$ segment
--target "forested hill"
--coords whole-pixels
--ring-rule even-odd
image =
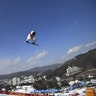
[[[55,70],[49,73],[47,73],[47,76],[50,77],[54,76],[58,76],[62,77],[66,72],[66,70],[68,67],[69,66],[73,67],[71,66],[77,66],[83,69],[83,71],[87,71],[87,70],[96,68],[96,49],[92,49],[94,50],[91,50],[83,54],[81,54],[77,56],[70,60],[69,60],[63,64],[61,64],[63,65],[59,67]]]

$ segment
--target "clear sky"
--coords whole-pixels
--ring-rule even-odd
[[[96,0],[0,0],[0,74],[4,74],[14,72],[25,70],[35,67],[41,66],[45,66],[51,64],[63,62],[77,55],[87,51],[91,49],[96,48]],[[24,43],[24,39],[25,40],[28,33],[33,30],[37,32],[37,43],[39,43],[39,46],[36,46],[29,44]]]

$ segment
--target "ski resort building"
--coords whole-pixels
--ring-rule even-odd
[[[67,74],[66,72],[66,76],[74,75],[75,74],[82,71],[80,70],[83,69],[76,66],[72,66],[74,67],[67,66],[69,67],[66,69]]]

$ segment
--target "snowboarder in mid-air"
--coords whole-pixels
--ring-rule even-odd
[[[32,40],[32,44],[36,44],[36,32],[35,31],[31,31],[28,35],[26,39],[26,43],[31,43],[28,41]]]

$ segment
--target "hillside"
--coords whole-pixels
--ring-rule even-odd
[[[35,75],[42,72],[41,76],[42,75],[47,75],[47,78],[51,78],[57,76],[61,77],[61,79],[64,75],[65,77],[66,70],[68,67],[69,66],[74,66],[72,65],[77,66],[83,69],[82,73],[83,72],[88,73],[86,71],[90,69],[92,69],[96,68],[96,49],[92,49],[94,50],[91,50],[83,54],[81,54],[77,56],[70,60],[69,60],[62,64],[56,64],[40,67],[32,68],[28,70],[14,73],[4,75],[0,75],[0,79],[9,79],[15,77],[20,77],[22,75],[26,75],[27,76],[32,75],[37,76]]]
[[[47,70],[52,70],[56,69],[59,65],[60,64],[54,64],[50,65],[39,67],[29,69],[28,71],[39,72],[43,72]]]
[[[68,66],[72,66],[70,67],[74,66],[72,65],[77,66],[83,69],[82,73],[83,72],[84,72],[90,69],[92,69],[96,68],[96,49],[94,49],[87,52],[88,53],[81,54],[72,59],[68,61],[63,64],[61,65],[63,66],[58,67],[58,68],[51,72],[49,73],[51,74],[47,73],[47,77],[49,78],[53,76],[56,76],[63,77],[66,72],[66,68],[67,70]]]

